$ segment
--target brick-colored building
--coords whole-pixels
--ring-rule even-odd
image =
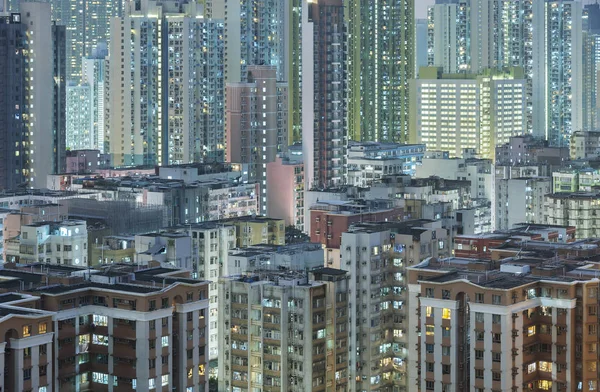
[[[598,389],[598,329],[600,309],[600,288],[596,277],[599,266],[597,262],[578,258],[544,257],[546,251],[538,250],[535,257],[528,251],[528,257],[519,256],[504,259],[495,262],[460,258],[433,260],[408,268],[409,308],[408,381],[413,391],[462,391],[592,391]]]
[[[32,391],[40,392],[63,391],[123,391],[142,390],[197,392],[207,390],[208,384],[207,370],[206,334],[208,322],[208,282],[188,278],[189,271],[155,268],[136,271],[131,266],[117,265],[105,270],[89,270],[63,266],[32,265],[24,269],[15,268],[0,270],[0,291],[20,291],[0,295],[0,363],[0,368],[7,369],[0,378],[0,390],[17,392]]]
[[[339,250],[341,245],[342,233],[347,232],[351,225],[368,222],[391,222],[403,220],[403,209],[390,205],[375,207],[365,204],[360,204],[354,201],[323,201],[313,205],[310,209],[310,218],[311,222],[309,235],[311,242],[321,243],[326,250],[326,262],[330,265],[336,265],[335,261],[339,261]]]

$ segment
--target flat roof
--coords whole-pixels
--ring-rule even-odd
[[[339,269],[328,267],[321,267],[310,271],[316,274],[332,275],[339,276],[347,274],[347,271]]]
[[[1,294],[0,297],[0,303],[5,303],[12,302],[24,299],[25,299],[29,298],[20,294],[12,293],[7,293],[5,294]]]
[[[78,290],[87,289],[93,290],[94,289],[118,291],[141,294],[146,294],[156,292],[163,290],[162,284],[156,287],[130,284],[122,284],[118,283],[114,284],[106,284],[89,281],[86,282],[72,285],[58,285],[41,287],[28,290],[32,292],[40,292],[41,294],[52,295],[58,295]]]
[[[168,284],[179,283],[191,284],[194,285],[206,283],[207,281],[197,279],[166,275],[168,274],[185,272],[185,270],[177,269],[173,269],[161,267],[157,267],[138,271],[135,271],[135,279],[139,281],[150,282],[154,281],[159,283],[163,281]]]

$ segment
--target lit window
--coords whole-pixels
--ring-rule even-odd
[[[38,327],[38,330],[39,334],[43,334],[47,332],[47,324],[45,323],[40,323]]]
[[[93,324],[97,326],[107,326],[108,324],[108,320],[107,316],[95,315],[93,315]]]
[[[96,372],[93,372],[92,375],[92,381],[96,383],[104,384],[108,384],[108,374]]]
[[[154,378],[150,378],[148,382],[149,384],[149,389],[155,389],[156,387],[156,380]]]
[[[527,332],[528,336],[532,336],[536,334],[536,326],[530,326],[529,328],[528,326]]]
[[[163,336],[161,339],[161,346],[163,347],[167,347],[169,344],[169,340],[168,336]]]
[[[426,325],[426,335],[429,336],[434,335],[434,325]]]
[[[22,327],[23,337],[27,337],[31,336],[31,325],[26,325]]]
[[[108,336],[102,335],[93,334],[92,337],[92,343],[98,345],[108,346]]]
[[[433,308],[431,306],[427,306],[426,309],[426,316],[428,317],[432,317],[433,313]]]
[[[79,335],[78,340],[79,340],[79,344],[89,344],[90,340],[90,335],[88,334],[82,334],[84,335]]]
[[[542,390],[550,390],[552,387],[552,381],[544,380],[539,380],[538,383],[538,388]]]
[[[447,320],[451,319],[451,310],[447,308],[443,308],[442,314],[442,318]]]
[[[539,361],[539,367],[538,367],[540,371],[549,372],[553,371],[552,370],[552,363],[550,362],[543,361]]]
[[[164,386],[168,386],[169,382],[169,376],[167,373],[166,375],[162,375],[162,381],[161,385]]]
[[[527,370],[528,374],[535,372],[536,370],[537,365],[536,362],[532,362],[527,366]]]
[[[205,372],[205,366],[202,364],[201,363],[198,367],[198,372],[199,376],[204,376]]]

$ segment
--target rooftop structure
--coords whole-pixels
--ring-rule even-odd
[[[130,265],[114,265],[109,268],[93,269],[38,264],[25,268],[0,269],[0,291],[8,293],[0,295],[0,344],[4,348],[0,363],[11,368],[10,376],[0,378],[2,390],[20,391],[25,390],[104,390],[111,384],[114,388],[145,390],[164,388],[197,392],[208,388],[206,346],[206,328],[208,324],[208,282],[190,279],[187,271],[159,268],[138,270]]]
[[[582,365],[597,359],[596,353],[588,350],[577,351],[576,347],[595,347],[597,338],[591,325],[597,325],[598,289],[598,263],[571,256],[540,257],[524,254],[492,261],[464,258],[430,259],[408,269],[410,313],[417,316],[410,319],[410,331],[423,331],[418,338],[416,332],[408,355],[412,370],[420,366],[427,371],[422,378],[415,373],[409,377],[424,389],[430,384],[452,389],[482,388],[485,382],[493,388],[522,390],[541,389],[552,386],[560,390],[578,389],[577,385],[596,385],[597,373]],[[466,317],[461,317],[467,305],[469,309]],[[439,361],[433,361],[433,354],[439,355]],[[538,351],[531,347],[545,347]]]

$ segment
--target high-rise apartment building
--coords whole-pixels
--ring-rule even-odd
[[[525,95],[526,85],[522,68],[510,68],[502,70],[489,69],[478,74],[444,74],[440,67],[423,67],[420,73],[420,79],[414,80],[411,90],[411,134],[412,142],[425,144],[429,150],[445,150],[450,151],[451,156],[461,156],[463,148],[473,148],[483,158],[494,159],[496,145],[507,142],[511,136],[526,133],[526,102]]]
[[[197,135],[200,151],[194,155],[195,161],[212,162],[223,162],[225,158],[225,77],[223,68],[224,56],[224,24],[222,20],[205,19],[199,40],[203,54],[200,61],[202,65],[196,72],[201,93],[200,97],[201,107],[198,113]]]
[[[469,7],[466,1],[452,0],[436,0],[435,4],[429,7],[427,11],[427,24],[428,28],[427,41],[427,66],[433,66],[442,67],[445,73],[452,73],[465,72],[470,69],[470,41],[469,30],[470,26]]]
[[[67,128],[66,113],[67,78],[66,69],[67,62],[66,51],[66,26],[58,25],[54,20],[51,27],[53,46],[53,147],[53,158],[52,173],[63,173],[66,169],[66,126]]]
[[[533,72],[535,76],[533,80],[533,131],[534,135],[547,139],[552,145],[567,146],[572,133],[581,130],[583,125],[582,89],[583,75],[582,63],[583,59],[582,48],[582,2],[567,0],[569,1],[533,1],[533,8]]]
[[[94,149],[104,153],[105,149],[104,135],[105,131],[105,79],[108,50],[104,44],[100,44],[89,57],[82,59],[82,73],[81,84],[76,85],[72,83],[67,87],[67,145],[71,150],[88,149]]]
[[[27,132],[28,128],[24,116],[27,116],[26,104],[27,100],[25,90],[27,84],[25,78],[27,71],[26,57],[23,51],[27,48],[26,25],[20,23],[20,14],[9,15],[0,15],[0,94],[2,94],[2,104],[0,104],[0,155],[4,158],[0,159],[0,189],[15,189],[19,186],[25,185],[29,180],[29,136]]]
[[[582,39],[583,45],[583,55],[582,70],[583,76],[582,89],[582,119],[582,129],[585,131],[592,131],[597,130],[600,126],[600,115],[599,110],[600,100],[598,100],[598,73],[600,70],[600,4],[586,4],[583,10],[583,35]]]
[[[208,351],[207,358],[212,361],[218,359],[219,347],[219,337],[218,320],[219,312],[223,309],[222,305],[224,301],[219,301],[217,279],[222,276],[229,275],[227,268],[228,251],[236,247],[236,229],[234,225],[215,222],[204,222],[206,223],[195,224],[189,227],[189,234],[192,238],[192,260],[193,264],[192,271],[193,276],[199,279],[208,279],[212,281],[209,285],[208,295],[209,301],[209,311],[210,322],[208,325],[208,340],[207,338]]]
[[[105,82],[106,66],[107,62],[106,57],[108,53],[107,49],[103,47],[99,47],[92,51],[92,55],[84,59],[82,63],[82,85],[89,85],[90,93],[90,117],[91,149],[96,149],[103,153],[105,152],[105,110],[105,90],[106,86]]]
[[[346,23],[344,17],[344,5],[342,0],[322,0],[318,2],[304,2],[302,10],[302,141],[306,189],[342,185],[345,181],[345,171],[347,140],[347,128],[345,124],[347,115],[346,94],[347,80],[345,60]]]
[[[2,123],[0,133],[2,140],[3,159],[0,165],[0,187],[6,189],[20,186],[35,187],[45,187],[47,175],[57,171],[64,167],[64,90],[64,81],[61,77],[61,41],[60,29],[50,23],[50,4],[32,2],[21,5],[22,14],[15,13],[10,16],[3,16],[0,28],[6,32],[6,39],[2,39],[2,60],[7,62],[3,66],[2,90],[5,95],[2,105]]]
[[[107,113],[105,137],[115,166],[148,164],[153,165],[178,164],[199,161],[206,155],[216,154],[223,142],[219,140],[222,133],[222,107],[219,98],[222,94],[222,65],[219,59],[222,25],[201,18],[200,4],[174,1],[157,2],[149,0],[139,2],[130,2],[122,18],[113,18],[111,30],[113,35],[110,45],[109,75],[108,80],[109,95],[105,98]],[[205,146],[201,144],[207,141],[214,145]]]
[[[234,83],[247,81],[249,66],[272,66],[276,68],[276,81],[285,81],[284,76],[287,72],[285,61],[285,43],[284,21],[287,0],[247,0],[243,1],[231,0],[224,0],[226,10],[224,19],[225,41],[224,67],[225,73],[225,83]]]
[[[284,76],[288,84],[288,140],[289,146],[302,141],[302,94],[301,90],[302,40],[302,20],[301,13],[303,0],[287,0],[286,4],[284,24],[286,26],[285,33],[287,45],[285,48],[285,60],[287,71]]]
[[[502,390],[507,391],[593,391],[598,389],[598,284],[593,271],[595,264],[579,257],[572,260],[556,257],[547,260],[540,252],[526,258],[512,257],[493,263],[476,259],[452,258],[438,261],[432,260],[408,269],[411,343],[409,347],[409,368],[412,372],[409,382],[419,390],[460,391]],[[547,245],[545,252],[556,251]]]
[[[283,271],[257,271],[249,276],[233,276],[219,279],[219,298],[224,299],[219,318],[219,373],[218,378],[220,391],[236,391],[249,390],[256,384],[269,391],[306,391],[347,390],[350,381],[348,355],[350,348],[348,344],[348,282],[345,271],[328,268],[313,270],[310,279],[305,272]]]
[[[226,153],[227,161],[248,164],[248,178],[252,181],[260,181],[260,204],[262,213],[266,215],[267,199],[267,164],[276,160],[277,154],[286,150],[288,145],[287,138],[288,134],[287,119],[287,84],[277,82],[276,75],[277,71],[275,66],[250,66],[246,67],[248,74],[244,83],[227,83],[226,119],[227,133]]]
[[[533,31],[533,13],[532,0],[514,1],[493,0],[489,1],[439,0],[428,9],[428,65],[443,67],[446,73],[459,72],[478,73],[488,68],[520,67],[524,69],[526,84],[526,128],[529,133],[532,129]]]
[[[415,46],[415,23],[414,0],[391,0],[374,2],[367,0],[344,0],[345,12],[345,22],[348,27],[348,34],[342,39],[347,40],[347,55],[338,60],[334,57],[330,60],[335,65],[339,60],[348,71],[346,87],[348,91],[348,138],[359,141],[407,142],[409,125],[409,80],[414,77]],[[328,17],[325,13],[321,13],[320,19],[329,25]],[[327,3],[320,0],[317,9],[322,9],[321,3]]]
[[[428,65],[428,48],[427,44],[429,39],[428,36],[428,20],[425,18],[417,18],[415,22],[415,66],[414,75],[418,75],[418,68]]]
[[[92,107],[91,90],[89,85],[71,85],[67,87],[67,105],[66,116],[67,120],[66,143],[67,148],[73,150],[92,149],[94,144],[92,133]]]
[[[82,59],[91,55],[94,48],[101,44],[107,44],[110,40],[110,19],[122,15],[123,7],[126,2],[122,0],[50,0],[52,7],[52,19],[61,25],[66,26],[66,39],[67,45],[66,50],[67,62],[66,69],[67,81],[80,83],[82,74]]]
[[[28,51],[29,75],[29,106],[30,162],[34,172],[30,174],[30,181],[34,187],[45,188],[47,175],[65,170],[65,138],[66,134],[65,113],[66,94],[65,75],[65,60],[64,54],[65,36],[64,29],[50,21],[50,3],[22,3],[20,7],[22,21],[28,25],[28,32],[29,46]]]
[[[493,0],[489,1],[460,1],[461,6],[466,6],[469,20],[467,30],[468,49],[470,58],[470,72],[479,72],[487,68],[498,68],[516,66],[523,67],[530,78],[530,72],[532,44],[532,21],[533,15],[532,0],[514,1]]]
[[[415,316],[408,309],[408,290],[406,278],[406,267],[415,264],[428,257],[443,257],[448,254],[450,247],[446,230],[439,227],[423,227],[418,222],[413,226],[400,223],[358,225],[356,229],[342,234],[341,256],[340,258],[341,268],[348,271],[349,280],[348,301],[349,332],[348,337],[348,391],[410,390],[413,386],[407,381],[410,370],[407,357],[415,334],[408,332],[409,319]]]

